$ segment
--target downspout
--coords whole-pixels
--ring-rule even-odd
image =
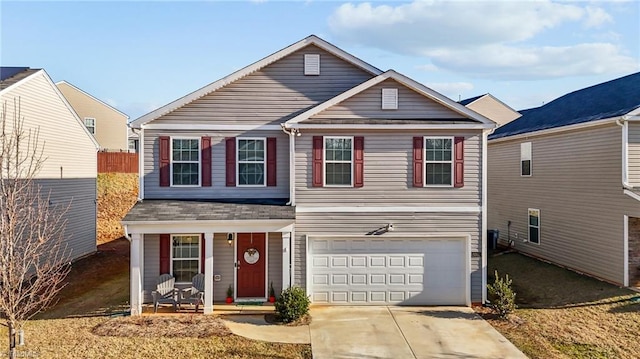
[[[128,232],[128,225],[124,224],[122,225],[124,233],[124,237],[130,242],[131,242],[131,238]]]
[[[494,132],[495,128],[487,130],[483,130],[482,147],[482,210],[481,221],[482,257],[482,304],[487,303],[487,227],[487,197],[488,199],[487,190],[488,166],[488,136]]]
[[[281,127],[284,133],[286,133],[289,137],[289,170],[290,200],[285,205],[291,206],[295,206],[295,136],[300,133],[294,129],[287,130],[284,123],[282,123]]]
[[[628,177],[628,124],[627,120],[630,119],[626,116],[622,116],[614,122],[622,128],[622,180],[621,180],[623,188],[628,190],[633,188],[632,187],[629,182]]]
[[[139,169],[138,173],[139,177],[139,184],[138,201],[142,201],[144,198],[144,140],[144,125],[141,125],[139,133],[139,141],[138,143],[139,149],[138,153],[139,157],[138,161]]]

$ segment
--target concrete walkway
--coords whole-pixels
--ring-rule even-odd
[[[343,358],[396,358],[400,359],[433,358],[440,359],[463,358],[485,359],[494,358],[527,358],[517,348],[469,308],[463,307],[313,307],[311,311],[312,321],[310,325],[312,350],[314,359]]]
[[[247,338],[261,341],[281,343],[306,344],[311,343],[309,325],[293,326],[278,325],[267,323],[264,318],[264,315],[248,315],[228,315],[221,317],[229,329],[232,333]]]

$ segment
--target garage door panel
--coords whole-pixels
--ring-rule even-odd
[[[313,302],[318,303],[345,304],[382,304],[389,303],[413,305],[436,304],[466,304],[466,256],[465,239],[355,239],[341,238],[335,239],[315,238],[310,240],[311,256],[311,288]]]

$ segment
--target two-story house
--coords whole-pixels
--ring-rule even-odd
[[[197,272],[205,273],[205,313],[211,313],[213,301],[223,301],[230,285],[236,300],[265,300],[271,282],[277,292],[294,284],[305,288],[313,303],[340,304],[436,304],[467,305],[485,300],[486,149],[488,132],[496,126],[492,121],[413,80],[391,70],[385,72],[313,35],[131,122],[140,137],[140,200],[122,221],[131,240],[131,314],[140,313],[160,274],[171,273],[178,283],[188,283]]]
[[[566,94],[540,107],[521,111],[521,117],[497,129],[489,140],[489,228],[499,229],[501,242],[530,255],[624,286],[640,286],[640,72]]]

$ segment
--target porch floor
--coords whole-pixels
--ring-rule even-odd
[[[267,302],[261,305],[239,305],[236,303],[229,304],[223,303],[214,303],[213,308],[213,315],[227,315],[250,314],[267,314],[275,312],[275,305]],[[155,315],[164,315],[203,314],[202,305],[196,314],[195,310],[195,306],[190,304],[184,304],[179,308],[174,309],[171,305],[164,304],[159,306],[157,313],[154,313],[152,303],[147,303],[142,305],[142,316]]]

